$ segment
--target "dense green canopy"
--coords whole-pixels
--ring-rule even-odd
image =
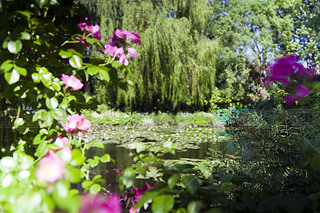
[[[95,81],[96,97],[102,103],[109,103],[114,107],[132,109],[142,111],[167,110],[173,111],[180,110],[205,110],[233,106],[241,107],[249,105],[249,94],[258,95],[256,90],[251,88],[258,88],[261,83],[261,69],[267,74],[267,65],[275,58],[287,53],[296,54],[306,61],[309,67],[315,67],[318,72],[318,37],[319,29],[317,22],[319,15],[316,2],[308,1],[286,0],[281,1],[269,0],[235,0],[231,1],[221,0],[172,0],[144,1],[114,0],[106,1],[100,0],[90,1],[82,0],[81,2],[88,7],[96,21],[100,22],[102,34],[108,37],[114,29],[121,29],[134,30],[142,36],[142,46],[137,48],[140,56],[132,68],[132,80],[134,84],[126,90],[112,89]]]

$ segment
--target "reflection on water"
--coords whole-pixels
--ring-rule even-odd
[[[111,171],[115,169],[123,170],[129,167],[133,164],[133,157],[132,150],[121,147],[115,144],[105,144],[105,149],[90,149],[87,154],[88,157],[91,157],[95,155],[101,156],[106,153],[110,154],[111,158],[115,160],[115,162],[105,163],[100,163],[92,172],[93,176],[98,174],[102,175],[102,177],[105,181],[104,186],[114,183],[118,176],[120,175],[115,172],[106,173],[107,171]],[[183,158],[198,159],[204,159],[207,155],[209,148],[213,148],[213,143],[201,143],[199,149],[188,149],[185,151],[178,151],[174,154],[167,153],[161,158],[166,159],[179,159]]]
[[[110,140],[104,140],[106,143],[104,149],[96,148],[90,149],[87,154],[88,157],[92,157],[96,155],[101,156],[108,153],[115,162],[105,163],[101,163],[91,171],[92,176],[100,174],[105,181],[104,186],[107,186],[114,183],[120,175],[115,172],[105,173],[116,169],[123,170],[133,165],[133,158],[134,156],[133,151],[117,144],[111,142],[117,138],[110,138]],[[174,154],[167,153],[161,157],[164,159],[168,159],[172,160],[177,159],[204,159],[208,157],[209,149],[213,149],[217,148],[221,150],[223,154],[229,154],[233,152],[233,148],[232,143],[228,142],[221,142],[217,144],[212,141],[208,142],[202,142],[195,146],[194,145],[195,149],[188,148],[183,151],[178,151]],[[147,131],[148,135],[143,134],[144,131],[140,129],[141,136],[135,138],[137,141],[137,138],[145,138],[149,140],[149,135],[153,135],[154,138],[161,134],[172,135],[176,134],[177,131],[172,131],[172,129],[152,131]],[[140,181],[142,182],[137,181],[135,186],[139,187],[145,183],[145,180]],[[118,187],[114,186],[108,190],[115,192],[119,192]],[[130,132],[130,130],[126,128],[126,133]],[[186,140],[191,139],[187,135]],[[209,136],[212,137],[212,135]]]

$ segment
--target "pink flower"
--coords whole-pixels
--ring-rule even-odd
[[[307,96],[309,95],[311,91],[309,89],[302,85],[297,85],[299,86],[296,86],[294,94],[291,96],[286,96],[285,98],[286,104],[292,104],[296,101],[302,99],[302,98]]]
[[[130,34],[129,32],[126,36],[127,41],[130,43],[141,44],[141,42],[140,35],[139,35],[134,31],[132,30]]]
[[[63,175],[65,170],[65,166],[63,161],[60,159],[54,154],[49,157],[45,157],[40,160],[36,169],[35,174],[36,178],[40,181],[48,183],[53,183],[61,179]]]
[[[87,27],[87,23],[85,22],[81,23],[80,22],[77,26],[81,31],[85,31],[83,30]]]
[[[99,31],[100,29],[99,25],[95,24],[97,25],[86,26],[85,29],[87,32],[92,34],[94,38],[96,38],[100,40],[101,39],[101,35]]]
[[[271,75],[270,77],[271,81],[278,81],[286,85],[289,83],[288,76],[289,78],[289,75],[294,73],[294,66],[297,64],[295,56],[291,55],[292,56],[287,56],[276,60],[276,63],[271,66]]]
[[[75,37],[75,39],[80,40],[80,41],[84,46],[88,46],[90,45],[86,44],[85,40],[81,37]]]
[[[94,196],[88,195],[87,194],[82,196],[81,201],[81,205],[79,213],[87,213],[91,212],[104,213],[120,213],[122,212],[121,208],[120,199],[119,195],[113,194],[108,197],[104,197],[97,195],[93,197]]]
[[[136,58],[137,58],[137,53],[135,49],[130,47],[130,48],[127,49],[127,55],[129,59]]]
[[[139,189],[137,188],[134,189],[134,193],[133,194],[135,198],[135,201],[138,202],[144,193],[146,191],[150,188],[153,188],[153,185],[144,185],[143,187]]]
[[[68,124],[62,124],[63,127],[65,131],[69,131],[70,134],[74,134],[78,131],[80,130],[80,132],[83,131],[87,131],[91,126],[91,122],[88,120],[84,119],[84,115],[82,114],[80,115],[76,114],[72,114],[74,115],[69,115],[67,118]]]
[[[116,39],[125,40],[128,34],[131,34],[126,30],[122,30],[118,29],[116,30],[115,30],[113,34]]]
[[[74,90],[78,90],[82,88],[84,86],[79,79],[78,79],[73,75],[69,76],[64,74],[62,74],[62,78],[61,79],[66,86],[67,84],[67,86],[72,88]]]
[[[66,137],[61,136],[63,135],[59,135],[56,140],[54,144],[58,146],[59,147],[61,148],[53,149],[49,149],[45,156],[43,157],[50,157],[55,156],[57,152],[61,151],[66,153],[68,156],[69,154],[71,159],[71,151],[72,153],[71,147],[68,146],[68,147],[65,146],[66,142],[70,140]]]
[[[117,51],[118,47],[110,45],[105,44],[105,46],[104,44],[105,50],[102,49],[102,52],[106,55],[110,55],[108,56],[114,57]]]

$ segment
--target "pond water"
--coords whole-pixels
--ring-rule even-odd
[[[160,146],[167,141],[169,141],[177,145],[178,149],[174,155],[169,153],[164,154],[163,159],[173,160],[177,159],[188,160],[199,160],[207,158],[209,149],[216,148],[220,136],[216,134],[218,130],[212,128],[202,127],[191,128],[189,127],[160,127],[118,126],[95,126],[94,131],[91,132],[90,136],[90,140],[104,141],[104,149],[98,148],[91,148],[87,154],[88,157],[92,157],[95,155],[101,156],[108,153],[115,162],[105,163],[101,163],[91,171],[92,176],[100,174],[105,181],[104,186],[113,185],[119,175],[114,171],[115,169],[122,170],[133,165],[133,156],[134,158],[133,150],[129,148],[131,143],[138,142],[149,145],[151,147]],[[219,147],[224,153],[232,151],[228,145],[223,143],[221,139]],[[115,186],[110,188],[110,191],[117,191]]]

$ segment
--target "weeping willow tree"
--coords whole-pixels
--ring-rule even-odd
[[[126,108],[141,111],[153,111],[158,110],[169,111],[188,110],[192,111],[197,110],[206,110],[213,90],[215,86],[215,78],[217,54],[215,42],[208,39],[203,35],[208,16],[210,16],[207,1],[203,0],[183,0],[141,1],[113,0],[107,1],[97,0],[87,4],[96,15],[100,22],[103,36],[106,38],[117,28],[121,29],[134,30],[140,34],[142,38],[142,46],[137,48],[139,56],[138,60],[134,61],[131,67],[133,85],[126,90],[123,90],[96,82],[96,97],[102,103],[107,103],[117,108]]]

